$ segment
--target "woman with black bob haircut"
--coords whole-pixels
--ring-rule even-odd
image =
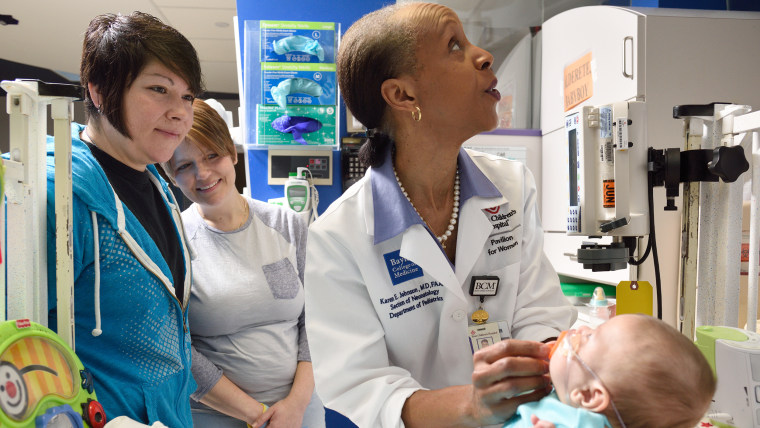
[[[80,74],[85,93],[86,125],[72,123],[74,297],[76,351],[83,364],[93,375],[96,394],[110,420],[121,415],[148,425],[158,421],[173,427],[192,426],[188,396],[196,388],[190,372],[191,352],[187,305],[190,288],[190,258],[186,246],[177,203],[153,164],[167,161],[192,127],[192,100],[204,90],[199,61],[191,43],[177,31],[149,14],[135,12],[128,15],[105,14],[93,18],[85,34]],[[56,296],[54,185],[53,151],[51,138],[48,153],[48,296]],[[55,299],[50,299],[50,326],[56,328]]]
[[[308,236],[305,280],[306,320],[316,388],[326,407],[343,413],[361,427],[414,427],[479,426],[500,424],[511,416],[520,403],[540,399],[550,390],[547,359],[549,342],[574,322],[576,313],[562,293],[557,275],[543,252],[543,233],[538,215],[536,187],[531,173],[522,163],[462,148],[466,139],[497,127],[496,105],[500,99],[491,54],[469,42],[457,14],[445,6],[429,3],[398,3],[366,15],[350,27],[343,36],[337,58],[338,81],[348,110],[367,127],[369,140],[362,149],[362,160],[371,168],[311,225]],[[495,344],[478,350],[482,337]]]

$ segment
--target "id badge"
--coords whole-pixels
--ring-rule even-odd
[[[485,324],[488,320],[489,316],[488,312],[483,309],[483,303],[486,296],[495,296],[498,290],[499,280],[499,276],[473,276],[471,280],[470,288],[469,292],[471,296],[479,297],[480,301],[480,307],[473,313],[471,318],[474,323],[479,324]]]
[[[493,322],[489,323],[468,326],[469,342],[473,353],[478,350],[494,344],[495,343],[501,340],[498,323]]]

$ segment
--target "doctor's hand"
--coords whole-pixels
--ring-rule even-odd
[[[548,374],[549,370],[548,357],[550,346],[539,342],[511,339],[507,339],[477,351],[473,357],[474,368],[472,378],[473,383],[472,406],[473,416],[483,425],[502,423],[513,415],[520,404],[539,400],[551,391],[551,383]]]

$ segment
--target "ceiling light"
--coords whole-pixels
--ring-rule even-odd
[[[0,25],[16,25],[20,22],[18,20],[12,17],[12,15],[0,15]]]

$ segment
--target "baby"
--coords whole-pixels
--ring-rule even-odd
[[[716,382],[711,369],[704,356],[690,340],[665,323],[651,316],[626,314],[614,317],[594,330],[585,327],[561,333],[550,355],[550,374],[556,391],[539,401],[518,406],[516,415],[505,424],[503,428],[545,426],[567,427],[664,428],[693,428],[705,414],[715,391]]]

